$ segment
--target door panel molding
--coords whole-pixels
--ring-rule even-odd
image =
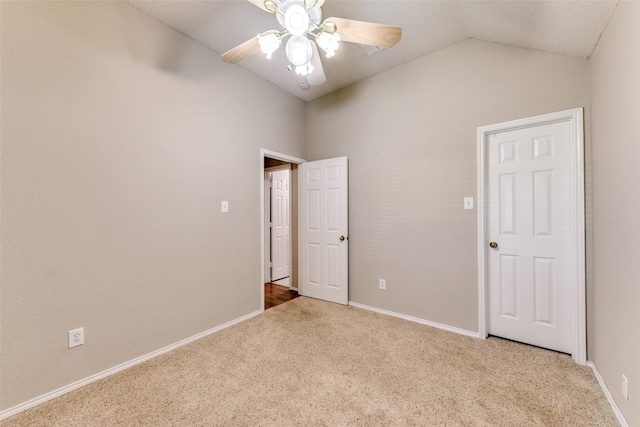
[[[268,179],[270,171],[271,172],[282,170],[289,170],[291,174],[293,172],[290,162],[288,164],[264,168],[264,193],[263,197],[264,203],[263,232],[264,230],[264,263],[263,267],[264,271],[264,279],[266,284],[271,278],[269,263],[269,254],[270,234],[268,216],[268,212],[270,212],[271,207],[269,179]]]
[[[586,365],[586,296],[585,273],[585,222],[584,199],[584,148],[583,107],[486,126],[478,127],[477,132],[477,221],[478,236],[477,241],[478,263],[478,336],[485,339],[488,335],[488,278],[487,254],[489,238],[486,234],[488,213],[486,212],[487,156],[488,137],[493,134],[560,122],[569,122],[571,130],[570,145],[571,154],[570,177],[571,245],[571,306],[572,332],[571,355],[575,362],[582,365]],[[537,154],[543,155],[554,148],[549,141],[539,141]],[[507,161],[511,153],[505,145],[504,160]]]
[[[270,252],[272,264],[271,273],[271,281],[278,281],[291,276],[292,272],[291,251],[292,251],[291,232],[291,165],[287,163],[287,167],[279,170],[265,172],[272,182],[270,194],[271,200],[270,206],[271,220],[270,247]],[[269,252],[269,248],[265,245],[266,252]],[[264,257],[266,262],[268,257]]]

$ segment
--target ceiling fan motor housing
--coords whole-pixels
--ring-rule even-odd
[[[313,24],[319,25],[322,19],[322,13],[320,7],[318,6],[319,2],[306,2],[302,0],[283,0],[279,6],[283,13],[277,13],[276,18],[280,25],[294,35],[301,35],[308,31],[312,32],[315,28]],[[291,32],[290,25],[297,23],[299,19],[306,21],[306,28],[302,29],[302,32],[296,33]],[[307,8],[309,5],[305,3],[313,3],[314,6]],[[302,27],[303,23],[298,25]]]
[[[300,5],[294,4],[289,7],[285,14],[284,21],[285,19],[285,26],[289,32],[291,34],[295,36],[302,35],[309,29],[310,17],[306,10]]]

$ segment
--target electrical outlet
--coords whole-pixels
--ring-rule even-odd
[[[68,331],[68,348],[71,348],[85,344],[84,343],[84,329],[82,328],[72,330]]]
[[[627,401],[629,398],[628,396],[629,392],[629,385],[627,377],[624,375],[622,375],[622,392],[623,396]]]
[[[379,289],[384,290],[386,289],[386,280],[384,279],[379,279]]]

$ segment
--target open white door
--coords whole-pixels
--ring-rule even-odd
[[[271,281],[276,282],[290,276],[291,272],[291,242],[290,238],[291,232],[290,214],[291,210],[290,199],[290,170],[287,169],[271,172],[271,256],[272,260]]]
[[[299,290],[302,295],[342,304],[348,304],[348,161],[346,157],[308,162],[300,165],[298,170],[299,184]]]

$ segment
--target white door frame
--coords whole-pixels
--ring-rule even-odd
[[[291,182],[291,174],[293,171],[290,163],[282,165],[266,168],[264,169],[265,181],[264,189],[265,193],[264,198],[265,209],[264,224],[264,230],[265,242],[269,241],[270,245],[265,245],[265,264],[264,269],[265,279],[267,276],[270,280],[264,282],[266,283],[270,282],[272,278],[270,269],[267,265],[267,259],[272,257],[270,244],[272,246],[270,229],[269,231],[267,224],[267,213],[272,209],[270,197],[270,187],[267,181],[267,176],[272,172],[284,170],[288,170]],[[289,245],[290,265],[292,269],[292,239],[290,239]],[[291,203],[289,203],[289,218],[291,218],[292,212]]]
[[[488,215],[485,211],[485,196],[487,159],[485,154],[487,138],[492,134],[551,123],[568,121],[571,126],[571,169],[570,173],[571,185],[570,207],[572,216],[571,239],[571,281],[572,357],[575,362],[582,365],[586,365],[586,296],[585,273],[585,235],[584,180],[584,148],[583,107],[569,110],[481,127],[477,129],[477,180],[478,238],[477,242],[478,262],[478,317],[479,338],[487,338],[488,334],[487,322],[488,310],[487,274],[488,274],[486,253],[488,246],[486,232],[486,220]]]
[[[260,257],[261,274],[259,287],[260,303],[259,311],[264,311],[264,307],[265,303],[264,298],[265,268],[265,192],[265,173],[264,162],[266,157],[287,162],[294,164],[300,164],[305,162],[306,160],[285,154],[272,151],[265,149],[260,149],[260,165],[259,169],[260,179],[260,192],[260,225],[261,229],[260,236],[260,246],[261,250]]]

